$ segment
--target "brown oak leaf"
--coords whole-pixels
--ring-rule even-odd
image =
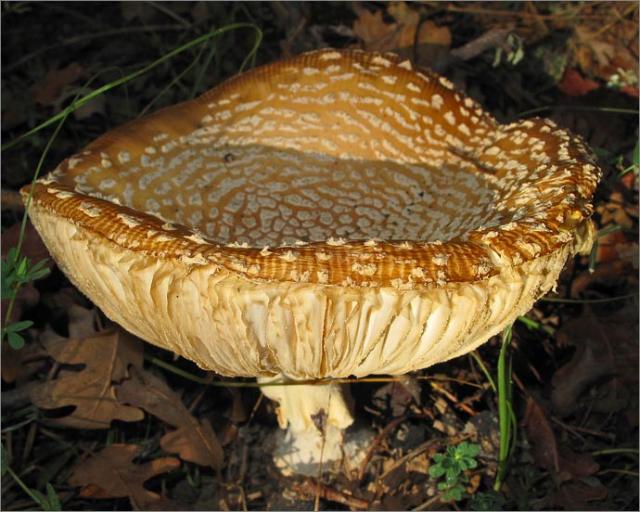
[[[61,369],[56,379],[44,382],[34,388],[31,394],[31,400],[37,406],[44,409],[55,409],[67,406],[75,406],[74,410],[65,417],[47,419],[49,423],[78,429],[102,429],[109,428],[112,420],[137,421],[143,419],[144,415],[140,409],[119,403],[116,398],[114,385],[129,377],[128,368],[131,365],[142,367],[142,345],[137,339],[122,330],[100,332],[91,337],[76,339],[61,339],[48,345],[47,352],[55,360],[64,365],[83,365],[82,369],[78,370],[65,368]]]
[[[178,505],[167,498],[146,489],[144,483],[155,476],[178,468],[181,464],[178,459],[171,457],[159,458],[143,464],[136,464],[132,461],[140,452],[142,448],[136,445],[118,444],[112,444],[75,466],[69,479],[69,484],[83,487],[80,491],[80,496],[86,498],[100,499],[129,497],[132,507],[136,510],[179,510]]]
[[[405,2],[391,2],[386,11],[396,21],[391,23],[384,22],[382,11],[378,10],[373,13],[356,4],[354,9],[358,17],[353,24],[353,31],[362,41],[365,49],[380,51],[396,50],[413,46],[415,41],[418,45],[426,44],[438,45],[448,48],[451,43],[451,33],[447,27],[439,27],[430,21],[421,22],[420,13]]]
[[[532,454],[537,465],[550,471],[556,481],[561,482],[592,475],[598,471],[599,467],[590,454],[584,453],[577,453],[568,448],[558,446],[555,435],[544,410],[531,396],[527,401],[525,416],[523,421],[527,436],[532,445]]]
[[[573,412],[578,405],[578,401],[585,391],[595,384],[615,375],[621,377],[628,387],[637,387],[638,383],[637,361],[638,355],[638,314],[634,306],[627,306],[619,311],[600,317],[587,307],[582,316],[567,322],[557,333],[558,344],[576,346],[576,350],[569,362],[557,370],[552,379],[552,402],[557,415],[567,416]]]
[[[160,379],[151,373],[136,369],[132,370],[133,378],[122,382],[117,389],[117,396],[120,401],[141,408],[177,429],[164,435],[160,441],[161,446],[165,451],[178,454],[183,460],[218,469],[222,468],[223,458],[223,451],[220,443],[210,423],[206,420],[198,421],[183,404],[178,394],[172,390]]]

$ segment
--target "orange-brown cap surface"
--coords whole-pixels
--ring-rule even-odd
[[[417,71],[393,55],[349,51],[321,50],[262,67],[229,80],[195,100],[171,107],[108,132],[35,184],[29,213],[52,253],[70,278],[111,317],[142,337],[189,357],[203,366],[229,375],[283,374],[312,377],[407,371],[471,350],[524,311],[553,285],[566,257],[591,244],[591,198],[601,173],[583,142],[547,120],[533,119],[501,126],[473,101],[454,91],[447,79]],[[409,361],[399,360],[412,350],[418,355]]]

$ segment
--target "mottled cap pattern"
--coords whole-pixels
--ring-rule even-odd
[[[29,215],[61,269],[110,318],[138,336],[226,376],[270,376],[281,374],[294,379],[359,376],[377,373],[400,374],[450,359],[474,349],[530,309],[535,301],[554,287],[567,257],[590,248],[594,235],[591,200],[601,173],[582,141],[546,119],[529,119],[502,126],[472,100],[455,91],[446,79],[417,69],[393,55],[355,51],[321,50],[261,67],[231,79],[193,101],[173,106],[110,131],[64,162],[33,186]]]
[[[61,164],[53,173],[35,183],[33,204],[68,219],[118,245],[159,258],[181,260],[195,265],[212,264],[257,282],[300,282],[342,286],[407,288],[483,280],[499,273],[501,264],[518,264],[546,255],[573,241],[575,228],[585,223],[592,213],[590,201],[601,173],[582,141],[548,120],[532,119],[501,126],[472,100],[456,92],[447,79],[417,70],[394,55],[349,51],[321,50],[259,68],[229,80],[195,100],[171,107],[113,130]]]

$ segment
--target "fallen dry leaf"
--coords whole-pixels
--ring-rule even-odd
[[[637,270],[634,270],[634,257],[622,259],[622,258],[611,261],[607,261],[597,264],[593,273],[586,270],[577,275],[572,281],[570,289],[570,296],[573,298],[579,298],[582,293],[601,283],[605,283],[609,285],[626,285],[631,289],[637,288],[638,278]]]
[[[390,409],[393,417],[398,417],[405,413],[412,403],[420,404],[420,386],[417,380],[409,376],[405,376],[398,380],[384,385],[377,390],[372,397],[372,403],[380,410],[384,411]]]
[[[615,29],[602,31],[600,27],[590,27],[579,25],[574,28],[574,35],[570,43],[574,47],[576,60],[582,71],[588,75],[608,82],[614,74],[629,74],[635,76],[636,81],[633,85],[637,87],[637,74],[638,70],[637,53],[634,56],[634,47],[637,52],[637,34],[635,40],[628,41],[626,37],[620,37],[620,31]]]
[[[560,467],[559,456],[556,443],[555,436],[543,410],[537,402],[532,398],[528,398],[523,423],[527,432],[529,441],[533,446],[533,454],[535,463],[540,467],[558,472]]]
[[[67,310],[68,322],[67,326],[68,328],[69,338],[81,339],[90,337],[97,334],[98,311],[95,307],[91,308],[86,308],[77,304],[71,304]]]
[[[558,88],[565,94],[569,96],[582,96],[600,87],[599,83],[593,80],[583,77],[580,72],[574,69],[567,69],[562,79],[558,84]]]
[[[199,421],[191,415],[180,399],[179,395],[169,388],[162,380],[150,373],[133,369],[132,378],[121,383],[117,389],[117,396],[119,401],[141,408],[177,429],[164,435],[160,442],[162,448],[171,453],[178,453],[183,460],[218,469],[222,468],[223,458],[223,451],[219,441],[210,423],[206,420]]]
[[[139,341],[121,330],[102,332],[90,338],[80,339],[63,339],[47,345],[47,353],[60,364],[83,365],[82,370],[61,369],[56,379],[44,382],[33,389],[30,400],[37,406],[44,409],[55,409],[67,406],[75,406],[74,410],[67,416],[48,419],[49,423],[73,428],[96,429],[109,428],[112,420],[137,421],[143,419],[144,415],[140,409],[123,405],[117,401],[114,384],[128,378],[128,365],[142,366],[142,347]]]
[[[580,396],[591,386],[606,377],[619,375],[629,383],[637,385],[638,377],[637,369],[638,347],[637,312],[631,305],[605,317],[597,316],[587,307],[581,317],[570,320],[557,333],[558,343],[562,345],[573,345],[577,348],[569,362],[557,370],[552,379],[552,403],[557,414],[562,417],[571,414],[577,407]]]
[[[19,350],[15,350],[11,348],[4,342],[1,349],[1,356],[0,360],[1,366],[1,376],[3,381],[9,383],[28,377],[39,370],[44,365],[46,353],[35,343],[29,343]]]
[[[567,447],[558,447],[555,435],[543,408],[530,396],[527,401],[525,416],[523,422],[529,440],[532,445],[532,453],[536,465],[550,471],[556,481],[561,482],[592,475],[598,471],[599,467],[590,454],[574,452]]]
[[[356,4],[354,9],[358,17],[354,22],[353,31],[362,41],[365,49],[383,52],[411,47],[415,44],[420,45],[438,45],[448,48],[451,43],[451,35],[448,27],[439,27],[431,21],[420,22],[420,13],[405,2],[391,2],[387,8],[387,13],[396,21],[391,23],[385,23],[382,10],[371,12]],[[418,37],[415,36],[419,29]]]
[[[619,259],[619,254],[617,249],[619,245],[628,244],[626,235],[620,231],[609,233],[599,237],[596,258],[596,262],[599,263],[614,261]]]
[[[97,499],[129,497],[132,507],[136,510],[178,510],[177,504],[162,496],[145,488],[144,483],[155,476],[178,468],[181,464],[178,459],[170,457],[156,459],[144,464],[134,464],[133,460],[142,450],[141,446],[122,444],[112,444],[75,466],[68,481],[71,486],[82,486],[80,497]]]
[[[33,99],[38,103],[45,106],[51,106],[55,105],[65,88],[80,78],[86,76],[86,70],[79,64],[75,62],[62,69],[53,70],[49,71],[42,81],[32,88]]]
[[[565,510],[602,510],[597,506],[591,506],[589,503],[606,499],[609,491],[600,482],[594,479],[584,480],[574,480],[562,483],[553,495],[551,500],[554,507],[559,507]]]

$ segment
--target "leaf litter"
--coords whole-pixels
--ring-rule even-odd
[[[183,404],[178,394],[171,389],[165,382],[151,373],[142,370],[132,369],[133,377],[125,381],[117,386],[117,396],[119,401],[142,409],[177,429],[165,434],[160,440],[160,445],[166,452],[179,454],[181,459],[204,466],[210,466],[218,470],[222,469],[223,461],[223,451],[219,441],[209,421],[205,419],[198,421]]]
[[[61,366],[56,378],[41,383],[31,393],[31,399],[34,404],[43,409],[55,409],[73,406],[72,412],[65,416],[45,420],[50,424],[80,429],[109,429],[113,420],[138,421],[144,417],[140,409],[122,404],[117,400],[115,385],[129,377],[129,365],[141,367],[142,363],[142,347],[139,341],[120,329],[109,332],[96,333],[93,337],[81,338],[61,339],[51,343],[46,347],[47,353]],[[81,370],[68,368],[64,365],[81,365]]]
[[[213,393],[143,361],[142,351],[201,378],[198,368],[108,327],[98,312],[69,290],[69,284],[57,274],[33,287],[34,294],[21,302],[15,319],[28,319],[35,309],[43,320],[28,331],[29,343],[22,351],[2,354],[3,395],[35,385],[34,401],[42,410],[35,416],[33,405],[3,408],[12,431],[3,433],[3,442],[26,483],[43,491],[46,485],[29,472],[32,463],[54,468],[48,476],[67,508],[120,507],[126,497],[133,509],[196,507],[223,509],[313,508],[317,498],[321,508],[442,509],[437,487],[428,474],[432,456],[464,441],[480,444],[477,468],[467,470],[470,483],[458,508],[477,507],[481,503],[508,508],[637,509],[637,407],[637,299],[592,305],[539,302],[530,320],[546,329],[516,325],[514,332],[514,409],[521,422],[510,472],[501,493],[489,494],[496,468],[498,436],[495,396],[475,360],[461,358],[389,384],[353,384],[358,421],[377,433],[368,462],[356,480],[335,474],[303,481],[281,478],[270,464],[269,432],[274,430],[272,405],[254,389],[239,388],[231,393]],[[94,68],[135,64],[167,51],[186,35],[235,17],[260,21],[267,33],[260,62],[322,46],[352,47],[395,52],[419,65],[435,66],[502,119],[549,105],[638,108],[629,98],[637,94],[637,6],[627,2],[536,3],[358,3],[327,6],[259,3],[223,8],[214,3],[197,2],[183,4],[124,3],[107,6],[99,20],[86,5],[62,6],[55,24],[52,6],[29,12],[29,27],[42,26],[28,42],[13,30],[2,35],[28,65],[9,57],[2,91],[13,105],[3,105],[3,135],[8,141],[65,104]],[[561,124],[581,133],[594,148],[612,151],[625,165],[600,158],[606,174],[595,205],[598,229],[615,229],[602,237],[589,269],[587,258],[571,262],[558,287],[558,298],[607,300],[637,292],[637,170],[626,172],[637,137],[637,123],[622,115],[562,110],[549,112]],[[112,92],[74,117],[50,161],[52,165],[107,129],[135,116],[177,75],[171,65],[123,90]],[[220,38],[215,59],[183,77],[154,104],[158,107],[184,99],[203,66],[209,64],[201,90],[236,72],[246,52],[243,37]],[[34,137],[22,152],[3,152],[3,184],[15,188],[28,181],[46,137]],[[125,26],[139,31],[109,44],[87,32],[78,46],[65,44],[79,35],[66,20],[68,16],[89,17],[96,34]],[[28,508],[19,487],[3,485],[3,509]],[[491,374],[495,372],[496,339],[478,351]],[[27,22],[17,12],[3,5],[3,27]],[[69,452],[70,467],[53,466],[61,445]],[[60,42],[67,52],[47,51],[49,41]],[[3,212],[3,226],[11,229],[10,213]]]
[[[167,457],[157,458],[149,462],[141,464],[134,463],[134,459],[140,454],[143,448],[137,445],[117,444],[112,444],[74,466],[69,481],[70,485],[81,486],[79,497],[97,499],[104,499],[128,497],[134,510],[180,510],[180,505],[155,492],[149,490],[145,487],[145,483],[152,478],[180,467],[180,462],[177,458]]]

